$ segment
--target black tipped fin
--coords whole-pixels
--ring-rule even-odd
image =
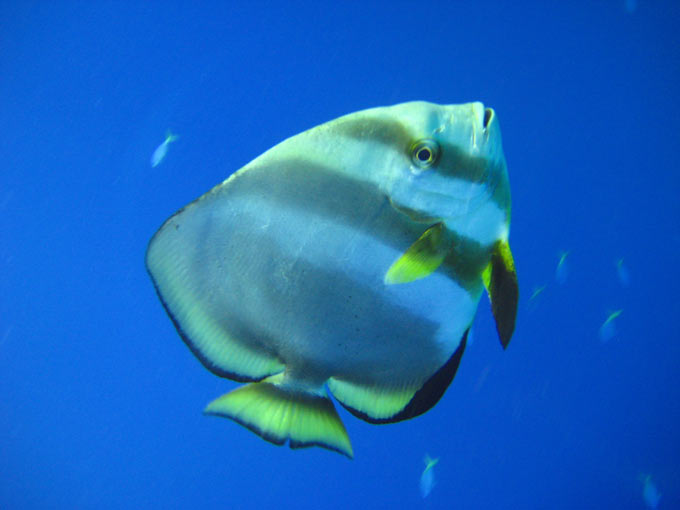
[[[464,334],[458,347],[446,363],[441,367],[418,389],[414,389],[408,392],[403,392],[384,390],[368,387],[360,388],[332,378],[329,382],[329,387],[338,401],[353,415],[369,423],[378,424],[394,423],[416,417],[430,410],[440,399],[452,381],[456,373],[465,349],[469,328]],[[355,398],[359,392],[366,394],[366,398]]]
[[[508,345],[514,331],[519,296],[518,283],[511,251],[507,241],[499,241],[496,245],[492,254],[491,261],[483,273],[483,280],[489,296],[499,338],[504,350]]]
[[[273,444],[282,445],[288,440],[292,449],[314,446],[320,446],[352,458],[353,452],[347,432],[331,401],[325,392],[308,391],[303,388],[293,389],[286,387],[283,374],[278,374],[259,382],[245,385],[235,389],[210,403],[205,410],[206,414],[220,416],[232,419]]]

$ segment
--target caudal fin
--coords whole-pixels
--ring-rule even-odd
[[[282,384],[284,374],[277,374],[261,381],[240,387],[220,397],[209,404],[204,412],[210,415],[222,416],[233,420],[249,429],[268,441],[281,446],[288,440],[291,448],[318,446],[333,450],[353,459],[353,452],[347,432],[324,388],[322,393],[293,389]]]

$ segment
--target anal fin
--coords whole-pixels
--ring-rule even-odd
[[[328,385],[334,397],[351,413],[361,419],[370,423],[377,424],[393,423],[413,418],[430,410],[441,398],[455,376],[466,346],[469,328],[464,334],[458,346],[447,362],[425,381],[421,381],[417,386],[406,385],[391,387],[381,387],[373,385],[354,383],[333,377],[329,379]]]

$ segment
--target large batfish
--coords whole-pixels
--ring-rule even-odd
[[[479,300],[486,287],[502,346],[506,347],[513,333],[519,288],[509,245],[510,191],[498,122],[494,111],[478,102],[458,105],[411,102],[352,113],[292,137],[273,147],[168,219],[150,241],[145,261],[160,299],[183,340],[206,368],[220,376],[247,383],[210,403],[204,412],[230,418],[273,443],[294,448],[316,445],[353,457],[351,442],[326,389],[351,413],[370,423],[390,423],[412,418],[430,410],[440,399],[456,373]]]

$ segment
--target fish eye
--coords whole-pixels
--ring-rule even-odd
[[[434,140],[424,139],[426,140],[421,140],[413,144],[411,148],[411,158],[414,164],[421,169],[425,169],[430,167],[437,161],[439,154],[439,146]]]

